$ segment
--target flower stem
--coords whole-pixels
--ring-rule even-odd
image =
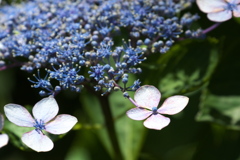
[[[214,24],[208,28],[202,31],[203,34],[205,34],[209,32],[218,27],[221,23],[216,23]]]
[[[131,103],[137,107],[139,107],[135,101],[129,96],[127,98],[129,99]]]
[[[107,131],[109,135],[110,140],[112,144],[113,150],[113,157],[111,157],[115,160],[123,160],[123,157],[118,140],[116,130],[114,124],[114,119],[111,110],[109,100],[109,96],[105,95],[106,96],[98,96],[104,116],[105,123],[106,125]]]
[[[23,63],[19,63],[18,62],[11,64],[7,66],[8,65],[5,65],[1,67],[0,66],[0,71],[2,71],[10,68],[17,67],[23,65]]]
[[[128,98],[131,103],[137,107],[139,107],[135,101],[128,95],[125,97]],[[124,89],[116,83],[114,83],[115,86],[119,88],[120,88],[121,91],[124,92]]]

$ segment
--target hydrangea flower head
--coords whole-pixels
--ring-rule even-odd
[[[35,129],[29,132],[23,134],[21,138],[24,144],[25,144],[32,149],[38,152],[43,152],[50,151],[53,147],[53,143],[51,139],[46,136],[43,132],[43,130],[56,135],[65,133],[69,131],[77,122],[77,118],[71,115],[63,114],[56,116],[59,110],[58,104],[57,103],[53,96],[48,96],[50,97],[44,98],[36,103],[33,109],[33,116],[29,113],[27,109],[20,105],[14,104],[8,104],[4,106],[5,113],[8,120],[15,124],[19,126],[28,127],[35,127]]]
[[[146,119],[144,122],[144,126],[147,128],[151,129],[160,130],[165,127],[170,123],[170,119],[169,118],[162,115],[160,114],[165,114],[172,115],[178,113],[184,109],[187,104],[189,100],[189,98],[185,96],[182,96],[178,95],[167,98],[159,109],[157,107],[160,101],[161,95],[161,94],[157,88],[153,86],[149,85],[144,85],[137,90],[134,96],[134,99],[138,107],[131,109],[127,112],[127,116],[132,119],[135,120],[142,120]]]
[[[211,21],[220,22],[226,21],[232,18],[232,15],[236,17],[240,17],[240,0],[196,0],[197,4],[201,11],[205,13],[208,13],[207,16]]]
[[[0,134],[0,148],[1,148],[6,145],[7,145],[9,138],[7,134]],[[0,114],[0,132],[2,130],[4,123],[4,118],[2,114]]]

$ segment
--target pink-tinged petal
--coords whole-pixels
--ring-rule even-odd
[[[150,116],[153,112],[145,109],[143,108],[135,107],[137,108],[133,108],[127,111],[126,113],[128,117],[134,120],[143,120]]]
[[[0,148],[6,145],[7,145],[7,144],[9,140],[9,138],[7,134],[0,134]]]
[[[209,20],[216,22],[223,22],[228,20],[232,18],[232,11],[226,10],[223,11],[215,13],[208,13],[207,18],[208,16]]]
[[[166,99],[162,105],[157,111],[157,112],[161,114],[165,114],[172,115],[178,113],[184,109],[188,103],[189,99],[189,98],[185,96],[175,95],[177,96],[173,96]]]
[[[4,118],[2,114],[0,114],[0,132],[2,130],[4,123]]]
[[[33,115],[35,119],[40,120],[40,119],[44,121],[43,122],[47,123],[49,121],[54,118],[57,114],[59,110],[59,108],[57,103],[53,96],[48,96],[50,97],[44,98],[38,102],[37,102],[33,108]]]
[[[140,107],[147,108],[151,110],[153,107],[157,107],[160,101],[161,95],[161,94],[157,88],[153,86],[149,85],[145,85],[141,87],[135,92],[134,99],[138,105]]]
[[[224,0],[196,0],[196,2],[199,8],[202,12],[209,13],[223,11],[226,6],[227,8],[227,2]]]
[[[46,152],[52,150],[52,149],[54,145],[51,139],[49,138],[41,132],[39,134],[36,130],[32,130],[32,131],[25,133],[23,135],[21,139],[22,139],[22,142],[30,148],[38,152]]]
[[[225,0],[228,2],[234,4],[239,4],[240,2],[240,0]]]
[[[23,106],[15,104],[8,104],[4,106],[4,110],[5,114],[9,121],[10,121],[15,124],[19,126],[29,127],[33,127],[33,125],[35,122],[33,118],[26,108],[23,107]]]
[[[233,11],[233,14],[235,17],[240,17],[240,5],[237,6],[237,9]],[[239,0],[240,1],[240,0]],[[240,3],[240,2],[239,3]]]
[[[156,114],[151,116],[146,120],[144,122],[144,126],[147,128],[151,129],[160,130],[165,127],[170,123],[170,119],[167,117],[163,116],[159,114]]]
[[[62,134],[67,132],[72,129],[72,128],[77,122],[78,121],[76,117],[70,115],[64,114],[60,115],[58,115],[54,120],[45,125],[46,131],[51,133],[54,134]]]

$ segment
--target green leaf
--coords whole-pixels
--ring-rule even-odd
[[[128,118],[125,113],[129,109],[133,107],[134,107],[129,100],[123,97],[121,92],[113,92],[109,97],[111,109],[114,118],[114,122],[117,134],[118,140],[122,152],[125,160],[132,160],[137,159],[142,146],[145,135],[146,130],[143,125],[141,121],[135,121]],[[98,123],[102,124],[103,127],[104,125],[104,121],[103,116],[104,116],[100,108],[105,106],[100,106],[100,104],[95,96],[87,94],[84,94],[84,97],[82,94],[81,99],[84,105],[83,105],[89,116],[90,116],[93,123]],[[105,127],[104,127],[100,129],[95,133],[99,136],[100,141],[102,142],[109,154],[113,157],[113,152],[111,144],[109,138],[109,136]]]
[[[96,143],[96,137],[92,132],[91,130],[80,130],[76,131],[78,132],[77,136],[74,137],[74,140],[66,155],[65,160],[91,160],[92,156],[93,158],[91,151],[90,152],[89,148],[94,145],[96,146],[100,146]],[[97,157],[100,159],[103,157]]]
[[[177,94],[184,94],[190,92],[194,92],[199,90],[207,84],[219,61],[219,53],[217,48],[218,44],[218,40],[211,38],[213,39],[209,39],[202,41],[185,40],[173,46],[169,52],[165,54],[161,55],[152,55],[147,63],[143,65],[143,70],[148,70],[144,72],[144,83],[149,84],[157,85],[165,98],[172,95]],[[158,60],[156,62],[156,56],[159,56]]]
[[[123,159],[127,160],[131,160],[138,159],[138,156],[143,144],[145,136],[146,130],[146,129],[143,125],[143,121],[135,121],[131,119],[126,116],[126,111],[135,106],[132,105],[128,99],[124,98],[120,92],[116,92],[112,94],[111,93],[110,100],[111,107],[114,117],[116,118],[115,123],[117,130],[118,137],[120,144],[120,146],[125,158]]]
[[[239,91],[240,83],[239,84],[240,78],[238,73],[240,68],[239,57],[240,59],[239,48],[239,41],[240,39],[238,35],[237,37],[235,32],[230,35],[224,39],[224,45],[222,49],[223,55],[219,64],[214,74],[211,78],[211,80],[208,86],[208,89],[203,92],[198,115],[197,115],[196,119],[200,121],[208,121],[216,123],[231,129],[235,129],[239,130],[240,104],[240,89]]]
[[[202,97],[200,105],[200,109],[196,117],[197,121],[207,121],[217,123],[225,126],[231,129],[233,129],[240,130],[240,96],[221,96],[212,94],[208,91],[205,91],[202,96]]]
[[[74,146],[76,147],[72,147],[69,152],[68,151],[66,158],[65,156],[65,160],[91,160],[90,155],[90,154],[86,148],[82,146],[81,147],[79,146]],[[80,141],[79,143],[81,143]]]
[[[92,123],[95,124],[97,123],[98,124],[101,126],[104,126],[104,120],[100,104],[96,96],[93,95],[86,92],[83,93],[85,94],[81,94],[80,99],[83,105],[83,107],[86,112],[90,118]],[[106,129],[103,127],[102,127],[97,130],[96,133],[98,135],[99,139],[102,143],[104,147],[105,147],[107,151],[110,155],[111,156],[113,156],[113,153],[110,141],[109,140]]]
[[[240,24],[240,18],[238,17],[233,17],[234,20],[239,24]]]

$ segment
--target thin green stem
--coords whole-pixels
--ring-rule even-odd
[[[123,156],[121,151],[119,142],[117,137],[116,128],[115,130],[114,119],[111,110],[109,100],[109,96],[105,95],[106,96],[98,96],[104,116],[105,123],[106,125],[107,131],[109,135],[110,140],[112,144],[113,150],[113,159],[116,160],[123,160]]]

